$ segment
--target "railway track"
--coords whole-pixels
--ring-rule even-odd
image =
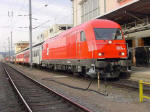
[[[110,86],[108,85],[120,87],[122,88],[134,90],[138,91],[139,87],[139,85],[137,81],[134,81],[126,79],[126,76],[123,76],[125,77],[118,80],[116,79],[109,80],[111,79],[108,80],[106,79],[101,80],[101,84],[104,84],[106,86]],[[57,74],[65,75],[67,75],[63,73],[65,72],[61,73],[63,72],[54,71],[51,71],[48,69],[44,69],[44,71],[46,71]],[[143,88],[144,90],[145,91],[149,93],[150,93],[150,87],[145,85]],[[89,77],[80,77],[82,78],[89,80]],[[92,78],[92,80],[97,82],[97,78],[95,81],[95,79],[93,80]],[[63,84],[69,86],[71,85]],[[105,94],[106,96],[108,95],[106,94]],[[41,70],[43,70],[42,68]]]
[[[37,81],[36,81],[29,77],[24,75],[23,73],[5,64],[3,64],[3,66],[13,86],[18,94],[18,95],[22,101],[27,111],[32,112],[91,112],[91,110],[90,110],[85,107],[81,106],[81,105],[74,102],[58,93],[50,89]]]
[[[14,91],[14,90],[11,86],[6,75],[5,76],[5,72],[3,68],[1,62],[0,65],[0,112],[26,112],[19,102],[18,98]]]

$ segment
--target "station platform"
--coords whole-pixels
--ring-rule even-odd
[[[132,69],[129,80],[136,81],[142,80],[146,82],[150,82],[150,66],[146,67],[134,67],[133,65]]]

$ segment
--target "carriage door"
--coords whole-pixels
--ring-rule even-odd
[[[78,42],[77,43],[77,50],[78,56],[80,59],[84,59],[86,56],[86,51],[87,53],[86,49],[87,51],[87,45],[86,41],[85,32],[84,31],[80,31],[79,33],[78,31],[77,38]]]
[[[79,59],[80,59],[81,55],[80,48],[80,32],[77,32],[76,45],[76,58]]]

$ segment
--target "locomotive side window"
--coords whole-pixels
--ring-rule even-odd
[[[94,30],[96,38],[96,40],[121,40],[122,38],[122,33],[120,29],[114,28],[95,28]]]
[[[80,41],[86,41],[86,37],[84,31],[81,31],[80,34]]]
[[[49,48],[47,48],[47,55],[49,55]]]

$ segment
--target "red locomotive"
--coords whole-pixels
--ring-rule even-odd
[[[126,62],[127,56],[127,49],[125,39],[122,32],[120,25],[112,21],[108,20],[103,20],[97,19],[85,23],[68,30],[62,33],[55,37],[51,38],[50,38],[43,43],[42,50],[42,58],[41,62],[42,66],[45,66],[54,69],[64,70],[68,70],[73,72],[80,73],[87,75],[94,76],[99,72],[100,72],[101,76],[104,77],[113,78],[118,77],[121,71],[127,71],[127,66]]]
[[[43,43],[43,42],[37,44],[33,46],[33,64],[35,65],[44,66],[52,69],[65,70],[80,74],[89,75],[93,77],[96,76],[97,72],[99,72],[100,73],[102,77],[111,78],[115,78],[119,76],[120,72],[124,72],[127,71],[128,66],[127,61],[127,49],[125,39],[122,32],[120,25],[112,21],[108,20],[103,20],[97,19],[85,23],[68,30],[52,38],[50,38]],[[16,60],[15,58],[16,63],[29,64],[29,48],[27,48],[15,55]]]

